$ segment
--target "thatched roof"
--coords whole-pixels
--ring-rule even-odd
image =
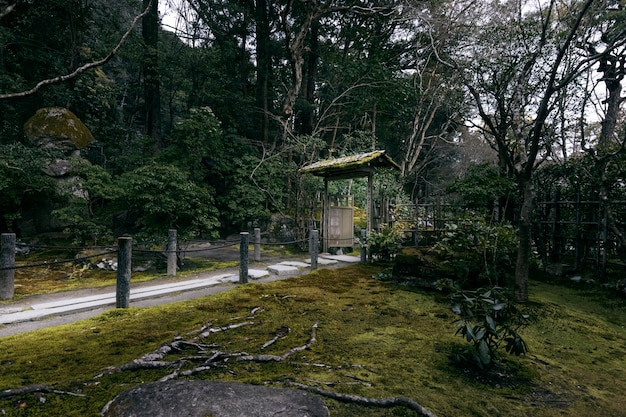
[[[400,170],[400,167],[386,154],[384,150],[377,150],[369,152],[343,157],[329,159],[320,161],[304,167],[300,169],[300,173],[309,173],[316,176],[335,179],[356,178],[367,176],[373,169],[381,167],[394,168]]]

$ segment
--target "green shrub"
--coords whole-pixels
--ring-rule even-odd
[[[516,307],[503,288],[497,287],[487,288],[481,288],[474,290],[463,290],[447,281],[438,283],[439,288],[450,291],[451,310],[460,317],[456,322],[457,329],[456,334],[461,336],[471,345],[467,348],[458,351],[453,354],[454,359],[462,363],[473,363],[481,369],[488,368],[494,361],[498,348],[503,345],[507,353],[518,356],[524,354],[528,351],[528,346],[518,332],[519,328],[526,324],[529,317]]]
[[[479,285],[478,277],[479,273],[485,282],[489,282],[491,286],[502,282],[506,274],[514,270],[518,240],[514,228],[508,224],[496,224],[488,223],[483,216],[468,216],[446,224],[445,230],[433,247],[436,253],[450,263],[454,264],[458,278],[463,283],[470,287]]]
[[[366,239],[366,244],[372,257],[376,258],[377,260],[386,262],[391,260],[399,251],[401,244],[401,238],[399,233],[390,227],[383,227],[380,232],[372,231]]]

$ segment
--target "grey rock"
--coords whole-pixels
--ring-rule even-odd
[[[42,168],[43,172],[49,176],[54,177],[60,177],[64,176],[72,171],[73,167],[70,161],[63,159],[56,159],[46,166]]]
[[[244,384],[233,382],[218,382],[198,380],[183,380],[179,381],[155,382],[137,386],[121,393],[104,407],[101,413],[103,417],[265,417],[330,417],[329,412],[321,398],[303,391]]]

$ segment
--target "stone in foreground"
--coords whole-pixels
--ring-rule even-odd
[[[281,264],[277,264],[275,265],[271,265],[267,267],[268,270],[276,275],[282,276],[291,274],[296,273],[300,270],[296,267]]]
[[[101,413],[102,417],[202,417],[206,416],[221,417],[268,417],[272,416],[329,417],[329,412],[321,398],[303,391],[281,388],[275,388],[230,382],[217,382],[197,380],[157,382],[140,385],[123,392],[105,406]]]

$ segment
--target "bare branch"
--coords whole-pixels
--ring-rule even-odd
[[[14,4],[3,5],[1,6],[0,11],[0,19],[5,16],[9,14],[14,8],[16,5],[16,3],[12,3]]]
[[[43,87],[68,81],[93,68],[95,68],[103,65],[110,61],[120,50],[140,20],[149,12],[152,1],[151,1],[143,12],[134,18],[128,30],[123,35],[118,43],[108,55],[100,60],[88,63],[79,67],[71,73],[40,81],[34,87],[29,90],[20,92],[0,94],[0,99],[7,99],[20,98],[32,95],[39,91]]]

